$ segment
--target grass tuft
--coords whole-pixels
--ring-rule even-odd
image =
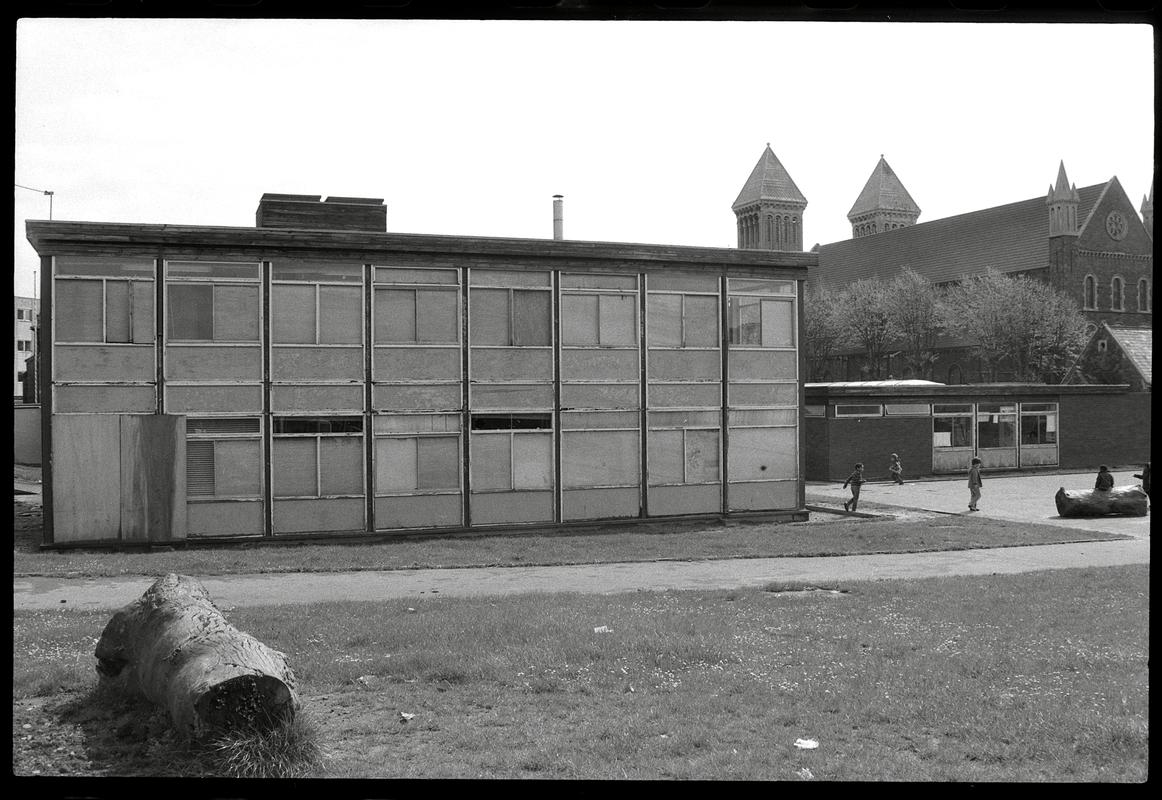
[[[322,770],[326,757],[316,726],[308,716],[301,712],[287,724],[268,729],[257,728],[223,733],[211,739],[204,747],[207,754],[215,763],[215,772],[229,778],[299,778],[315,775]]]

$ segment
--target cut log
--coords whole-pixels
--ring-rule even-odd
[[[1109,515],[1132,516],[1146,516],[1148,512],[1148,496],[1138,486],[1116,486],[1108,490],[1067,490],[1061,486],[1055,496],[1055,502],[1059,515],[1063,517],[1092,517]]]
[[[172,726],[183,736],[196,739],[213,732],[237,730],[268,730],[290,722],[299,708],[294,677],[284,655],[229,624],[211,600],[204,586],[197,579],[170,573],[157,580],[141,597],[117,611],[107,624],[95,649],[100,683],[150,701],[167,709]]]

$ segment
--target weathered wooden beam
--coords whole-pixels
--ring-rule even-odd
[[[1055,502],[1059,515],[1063,517],[1090,517],[1110,515],[1133,516],[1146,516],[1148,512],[1148,497],[1138,486],[1116,486],[1108,490],[1067,490],[1061,486],[1055,496]]]
[[[141,597],[121,609],[109,620],[96,647],[97,669],[101,684],[146,699],[167,709],[172,726],[184,737],[196,739],[215,732],[237,730],[268,730],[291,722],[299,707],[294,677],[284,655],[229,624],[215,606],[203,585],[194,578],[170,573],[157,580]]]

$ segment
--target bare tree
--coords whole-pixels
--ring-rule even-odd
[[[877,279],[862,279],[849,285],[843,292],[841,305],[842,311],[842,328],[850,341],[864,348],[866,379],[875,380],[884,378],[883,358],[888,349],[888,344],[896,339],[899,333],[892,311],[891,293],[888,282]]]
[[[888,283],[888,302],[906,364],[917,378],[931,379],[935,362],[938,357],[936,348],[938,340],[945,330],[946,317],[940,291],[928,280],[911,269],[906,267]]]
[[[845,333],[842,323],[842,293],[827,284],[808,281],[804,301],[804,350],[808,373],[807,380],[812,382],[828,380],[831,376],[829,364],[836,351],[846,344]]]

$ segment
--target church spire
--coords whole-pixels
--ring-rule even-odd
[[[801,252],[803,248],[803,215],[807,201],[768,144],[732,206],[737,218],[739,248],[795,252]]]
[[[1075,236],[1079,234],[1078,222],[1077,218],[1080,199],[1075,186],[1069,183],[1062,160],[1059,167],[1056,184],[1050,186],[1046,202],[1049,209],[1049,237],[1065,235]]]
[[[921,211],[881,153],[879,161],[847,216],[852,225],[853,239],[915,224]]]
[[[1153,181],[1152,181],[1148,197],[1144,196],[1140,210],[1144,226],[1152,239],[1153,229]]]

